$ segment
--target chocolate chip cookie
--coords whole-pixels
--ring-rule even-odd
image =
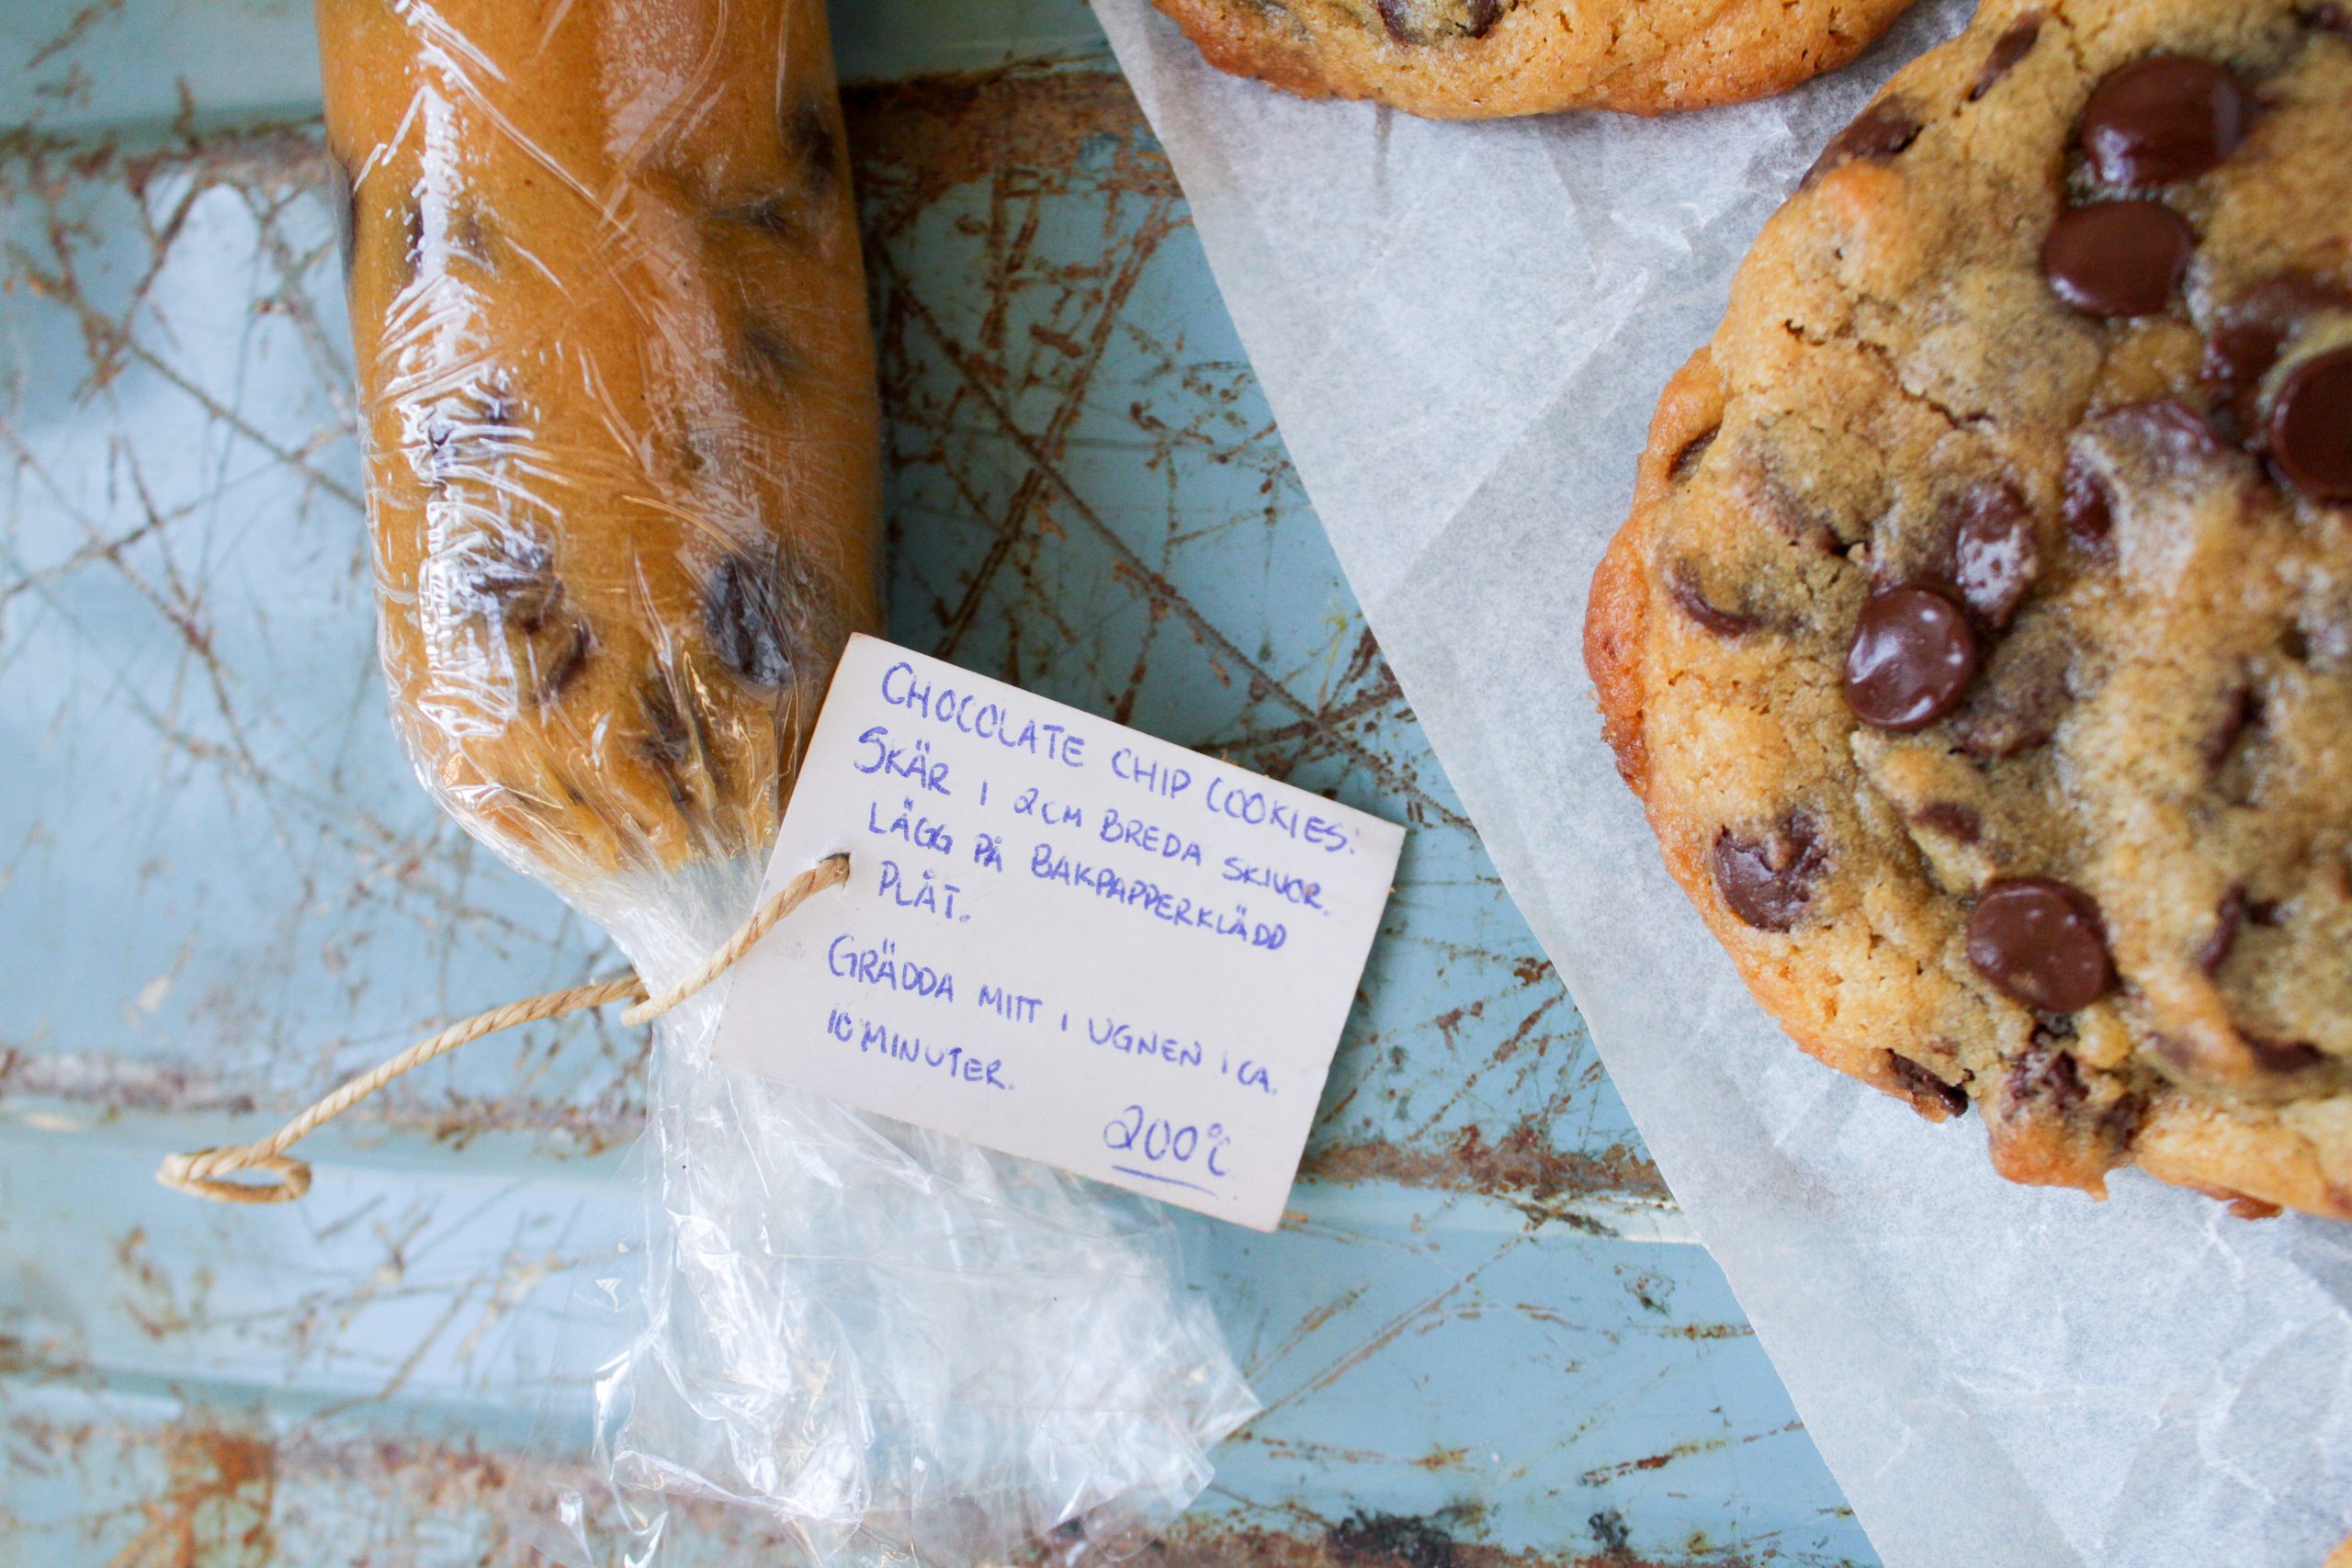
[[[547,7],[477,0],[396,7],[375,0],[319,0],[328,138],[347,193],[343,217],[383,654],[398,725],[422,777],[474,833],[558,885],[753,852],[772,838],[792,768],[842,646],[877,619],[878,420],[860,257],[822,6],[812,0],[681,0],[650,8],[602,0]]]
[[[1909,0],[1154,0],[1218,69],[1260,79],[1301,96],[1374,99],[1431,118],[1483,118],[1593,107],[1651,114],[1747,100],[1781,92],[1851,59],[1882,33]]]
[[[2276,1205],[2352,1218],[2352,25],[2343,6],[2302,0],[1990,0],[1966,34],[1908,67],[1826,152],[1741,267],[1723,328],[1668,387],[1641,466],[1634,511],[1596,574],[1585,649],[1621,771],[1644,799],[1669,866],[1763,1000],[1809,1052],[1941,1121],[1977,1110],[2003,1175],[2102,1192],[2105,1173],[2127,1163],[2262,1213]]]

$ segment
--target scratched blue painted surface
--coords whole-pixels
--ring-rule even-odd
[[[561,1377],[566,1302],[636,1213],[624,1149],[641,1113],[637,1037],[590,1019],[478,1044],[320,1140],[320,1187],[306,1204],[264,1212],[198,1208],[149,1184],[158,1151],[250,1134],[437,1018],[582,976],[607,962],[600,938],[442,823],[395,758],[373,669],[341,307],[316,151],[307,6],[275,0],[12,0],[0,17],[0,1562],[460,1564],[503,1560],[516,1515],[579,1466]],[[852,110],[890,414],[893,629],[900,639],[1402,820],[1416,829],[1310,1149],[1295,1224],[1270,1238],[1187,1221],[1188,1245],[1269,1410],[1220,1454],[1218,1483],[1159,1556],[1167,1561],[1862,1564],[1872,1560],[1712,1265],[1682,1235],[1568,1002],[1500,888],[1337,571],[1221,310],[1176,189],[1080,8],[1064,0],[882,0],[837,7]],[[689,1532],[693,1561],[741,1562],[764,1537],[750,1520],[708,1513]]]

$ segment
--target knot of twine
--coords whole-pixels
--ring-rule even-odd
[[[249,1204],[290,1201],[303,1198],[311,1185],[311,1168],[306,1162],[288,1156],[285,1150],[402,1075],[477,1039],[513,1027],[621,1001],[635,1002],[620,1018],[629,1027],[652,1021],[707,987],[810,896],[847,881],[851,858],[844,852],[830,856],[799,874],[771,897],[693,973],[658,995],[650,996],[642,979],[632,973],[517,1000],[459,1021],[345,1083],[306,1109],[271,1135],[257,1142],[168,1155],[156,1171],[159,1183],[188,1194],[223,1202]],[[274,1179],[262,1183],[226,1179],[244,1172],[264,1172]]]

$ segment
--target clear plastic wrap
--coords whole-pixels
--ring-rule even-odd
[[[424,783],[478,839],[604,924],[657,989],[689,972],[751,912],[796,761],[842,643],[877,620],[878,468],[872,350],[823,10],[810,0],[318,0],[329,139],[348,188],[346,249],[385,668],[399,730]],[[1208,1480],[1205,1450],[1254,1409],[1204,1303],[1183,1295],[1171,1228],[1148,1202],[713,1066],[716,991],[662,1018],[651,1068],[649,1238],[629,1343],[595,1378],[595,1432],[613,1495],[571,1500],[566,1557],[650,1562],[674,1531],[671,1497],[718,1498],[769,1509],[811,1559],[972,1561],[1050,1537],[1065,1559],[1133,1544],[1182,1508]]]

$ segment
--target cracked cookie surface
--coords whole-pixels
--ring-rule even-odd
[[[1154,0],[1216,67],[1305,96],[1373,99],[1431,118],[1481,118],[1599,107],[1645,115],[1742,101],[1778,93],[1848,62],[1876,39],[1912,0]]]
[[[1987,6],[1965,35],[1909,66],[1827,150],[1741,267],[1723,328],[1668,387],[1643,460],[1634,513],[1597,573],[1585,641],[1609,736],[1679,879],[1758,996],[1810,1053],[1942,1121],[1974,1107],[2003,1175],[2096,1191],[2124,1164],[2267,1213],[2274,1204],[2352,1218],[2352,23],[2337,5],[2140,2]]]

